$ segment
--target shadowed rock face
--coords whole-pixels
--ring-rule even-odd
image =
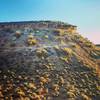
[[[39,21],[35,22],[21,22],[5,23],[1,23],[0,26],[0,99],[3,100],[64,100],[68,99],[73,100],[99,100],[100,96],[100,63],[98,60],[100,56],[100,48],[97,47],[88,40],[84,38],[76,32],[76,26],[70,25],[62,22],[42,21]],[[32,26],[34,23],[34,27]]]

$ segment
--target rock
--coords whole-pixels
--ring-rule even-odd
[[[67,92],[68,98],[75,98],[75,94],[72,92]]]
[[[28,87],[32,89],[36,89],[36,87],[34,83],[28,83]]]
[[[0,98],[3,98],[4,97],[2,92],[0,90]]]
[[[50,80],[49,78],[41,77],[40,78],[40,82],[42,82],[44,84],[48,83]]]
[[[86,100],[92,100],[90,97],[83,93],[81,94],[83,99]]]
[[[18,30],[18,31],[15,32],[16,39],[17,38],[19,38],[20,37],[22,33]]]

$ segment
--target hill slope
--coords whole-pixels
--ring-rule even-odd
[[[100,59],[100,48],[98,48],[88,40],[84,38],[76,32],[76,26],[60,22],[44,21],[36,22],[26,22],[28,23],[24,22],[23,21],[24,25],[20,22],[21,23],[1,23],[0,26],[0,81],[0,99],[9,100],[64,100],[99,100],[100,96],[100,62],[96,60]],[[17,27],[14,26],[17,25]]]

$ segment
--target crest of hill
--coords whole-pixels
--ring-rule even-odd
[[[59,21],[20,21],[18,22],[1,22],[0,24],[0,28],[9,28],[13,27],[14,28],[22,26],[20,27],[26,27],[39,28],[52,28],[65,29],[70,27],[75,28],[77,27],[74,25],[73,25]]]

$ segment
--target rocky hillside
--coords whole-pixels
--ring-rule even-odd
[[[0,23],[0,100],[100,100],[100,61],[97,59],[100,59],[100,48],[97,47],[87,39],[82,37],[76,30],[76,26],[75,26],[61,22],[43,21],[37,22],[31,22],[4,23]]]

